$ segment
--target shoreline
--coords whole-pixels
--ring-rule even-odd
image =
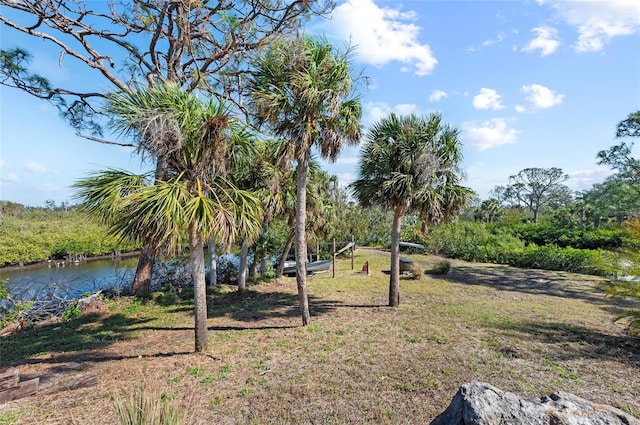
[[[58,260],[46,260],[35,263],[32,263],[21,266],[19,265],[12,265],[0,267],[0,272],[5,271],[13,271],[35,269],[47,267],[53,262],[67,262],[67,260],[62,259]],[[101,255],[97,256],[85,257],[84,263],[93,261],[114,259],[115,255],[113,253],[109,254]],[[139,255],[141,251],[131,251],[129,252],[120,253],[119,258],[127,258]]]

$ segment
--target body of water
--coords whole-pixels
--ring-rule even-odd
[[[78,298],[85,293],[93,293],[106,288],[119,288],[128,287],[131,283],[135,274],[135,270],[137,263],[137,257],[129,257],[118,260],[99,260],[86,262],[78,264],[66,263],[64,267],[60,266],[56,267],[55,263],[38,267],[31,267],[22,269],[0,270],[0,280],[8,279],[7,288],[11,296],[15,301],[24,300],[41,300],[50,299],[54,296],[65,299],[73,299]]]

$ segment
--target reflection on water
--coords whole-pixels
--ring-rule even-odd
[[[61,298],[79,298],[81,294],[108,288],[121,289],[131,284],[134,275],[138,257],[130,257],[117,260],[100,260],[77,264],[68,264],[64,267],[47,267],[12,270],[0,270],[0,280],[8,279],[7,288],[14,301],[52,299],[52,295]]]

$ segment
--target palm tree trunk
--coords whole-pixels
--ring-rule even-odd
[[[155,242],[147,242],[143,246],[139,256],[134,279],[132,283],[131,291],[134,296],[139,297],[144,297],[149,293],[156,253],[156,246]]]
[[[253,259],[254,260],[249,262],[248,267],[248,278],[249,280],[254,279],[256,279],[258,274],[258,262],[256,250],[254,245],[249,251],[251,254]]]
[[[192,270],[192,277],[194,286],[195,318],[195,351],[198,352],[206,351],[208,343],[207,330],[207,312],[204,252],[204,242],[196,227],[192,225],[189,230],[190,259]]]
[[[394,307],[399,306],[399,290],[400,272],[399,249],[401,222],[403,211],[403,207],[396,207],[394,214],[393,224],[391,238],[391,267],[389,293],[389,306]]]
[[[427,221],[426,219],[422,219],[421,222],[421,234],[424,236],[426,236],[428,232],[428,226]]]
[[[217,284],[217,260],[215,246],[215,241],[211,237],[208,242],[209,256],[209,269],[210,285],[213,286]]]
[[[295,236],[295,232],[291,232],[288,237],[284,248],[278,265],[276,278],[279,278],[283,276],[284,266],[285,261],[289,254],[291,248],[293,244]]]
[[[306,210],[306,196],[307,176],[309,160],[308,155],[304,158],[298,160],[296,174],[296,192],[297,196],[296,203],[295,248],[296,246],[296,277],[301,316],[303,326],[309,325],[310,317],[306,284],[307,274],[306,260],[307,256],[306,233],[306,221],[307,217]]]
[[[266,269],[266,258],[264,254],[261,257],[260,261],[259,274],[261,278],[264,278],[265,277]]]
[[[248,244],[246,239],[243,239],[241,245],[241,252],[239,269],[238,280],[238,291],[244,291],[246,288],[247,273],[248,253]]]
[[[154,240],[145,240],[139,257],[135,276],[132,285],[132,294],[135,296],[142,297],[148,295],[150,287],[155,259],[158,249],[159,243]],[[154,177],[155,181],[162,180],[164,179],[167,173],[167,167],[166,160],[159,158],[156,163],[155,175]]]

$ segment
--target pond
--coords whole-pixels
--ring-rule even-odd
[[[119,289],[131,284],[137,263],[137,256],[118,259],[98,260],[85,262],[77,264],[69,263],[58,263],[57,267],[55,263],[45,264],[41,266],[7,270],[0,270],[0,280],[8,279],[7,288],[11,296],[15,301],[52,299],[53,296],[64,299],[73,299],[78,298],[85,293],[94,293],[102,289],[112,288]]]

